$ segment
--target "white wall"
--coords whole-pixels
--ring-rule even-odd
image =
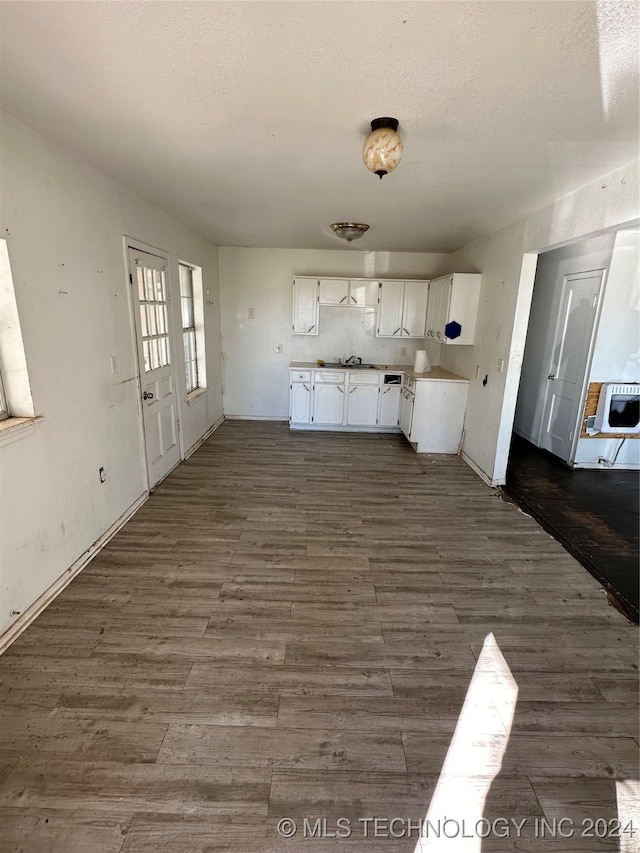
[[[10,610],[26,611],[144,494],[144,468],[139,433],[135,353],[130,324],[130,309],[123,248],[123,234],[166,251],[170,260],[170,281],[176,283],[178,258],[202,265],[205,282],[213,297],[206,311],[208,392],[190,406],[184,405],[185,390],[183,363],[177,363],[177,381],[182,404],[181,420],[184,449],[195,443],[222,415],[217,266],[216,247],[95,170],[5,116],[3,123],[2,235],[7,241],[35,411],[43,420],[32,433],[0,447],[1,477],[0,632],[15,622]],[[175,326],[179,327],[179,300],[174,299],[172,309]],[[97,469],[106,467],[107,482],[100,484]],[[111,375],[110,356],[117,358],[118,373]]]
[[[589,382],[640,382],[640,229],[630,229],[617,232],[606,283],[589,378]],[[612,461],[620,445],[620,439],[581,438],[578,443],[576,465],[582,467],[596,467],[601,457]],[[640,463],[640,439],[627,439],[619,450],[616,461],[616,468],[638,467]]]
[[[485,478],[496,484],[504,483],[535,271],[535,254],[545,249],[635,222],[640,217],[638,160],[594,181],[495,233],[473,243],[451,255],[451,270],[463,272],[481,272],[483,276],[475,347],[442,347],[440,362],[443,367],[471,378],[463,444],[463,454]],[[502,374],[497,371],[498,359],[505,359],[506,369]],[[476,364],[480,369],[479,379],[475,379]],[[483,386],[482,379],[486,374],[488,383]]]
[[[320,307],[319,336],[293,336],[291,325],[293,276],[300,275],[404,278],[431,278],[448,271],[449,256],[443,254],[363,252],[354,248],[339,250],[299,250],[220,247],[219,252],[224,371],[224,406],[226,415],[256,418],[288,419],[289,406],[289,362],[296,361],[332,360],[356,355],[367,361],[382,363],[412,363],[416,348],[425,348],[425,341],[374,338],[376,309]],[[437,364],[439,346],[429,344],[427,348],[433,364]],[[399,355],[402,345],[409,349],[406,358]],[[255,319],[248,319],[248,311],[255,308]],[[282,353],[276,353],[277,343],[282,344]]]

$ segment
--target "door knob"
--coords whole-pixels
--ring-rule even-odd
[[[556,379],[556,375],[554,374],[549,374],[548,377],[549,380],[554,380]]]
[[[154,394],[150,392],[145,391],[143,394],[143,399],[145,400],[154,398]]]

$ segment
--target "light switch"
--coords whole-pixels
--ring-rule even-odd
[[[282,344],[278,343],[276,345],[276,353],[281,353],[282,351]]]
[[[255,308],[249,308],[248,311],[248,319],[255,319]]]

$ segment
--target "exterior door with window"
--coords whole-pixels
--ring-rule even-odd
[[[169,318],[169,294],[167,274],[167,259],[130,247],[128,252],[141,391],[143,423],[149,486],[151,490],[180,462],[180,452],[178,439],[178,415]]]

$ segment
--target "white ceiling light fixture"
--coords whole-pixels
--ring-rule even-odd
[[[401,160],[403,149],[402,139],[397,132],[399,120],[389,117],[380,117],[371,121],[371,132],[365,141],[363,149],[363,160],[367,168],[382,179],[382,177],[395,169]]]
[[[365,224],[349,222],[341,222],[337,223],[334,223],[330,226],[337,236],[349,242],[360,238],[369,229],[369,225]]]

